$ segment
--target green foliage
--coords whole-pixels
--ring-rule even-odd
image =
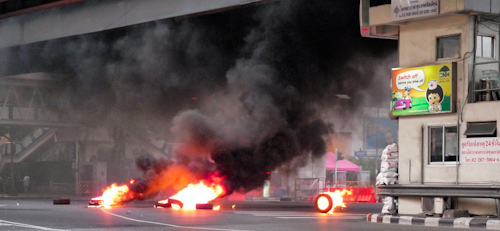
[[[370,171],[371,174],[370,175],[371,181],[374,182],[376,177],[376,169],[379,168],[380,164],[380,159],[378,158],[373,158],[363,157],[359,158],[354,156],[351,156],[347,157],[348,160],[357,165],[361,166],[362,170],[365,171]]]

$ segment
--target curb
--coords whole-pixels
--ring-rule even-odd
[[[411,225],[415,225],[437,227],[469,228],[482,228],[492,230],[500,230],[500,219],[478,218],[469,217],[453,218],[425,217],[403,216],[392,215],[375,214],[367,214],[367,222],[374,222],[392,224]]]

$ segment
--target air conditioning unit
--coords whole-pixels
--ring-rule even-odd
[[[442,214],[443,214],[445,206],[445,202],[443,197],[422,197],[421,202],[422,212],[427,215]]]

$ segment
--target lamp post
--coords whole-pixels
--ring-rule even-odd
[[[337,187],[338,176],[337,175],[337,154],[338,156],[337,148],[335,148],[335,174],[334,172],[335,176],[335,187]]]
[[[337,147],[335,150],[335,187],[337,187],[338,175],[337,168],[338,154]],[[343,100],[351,100],[351,97],[349,95],[343,94],[336,94],[335,96],[340,99]]]

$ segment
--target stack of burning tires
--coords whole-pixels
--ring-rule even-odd
[[[383,151],[381,158],[381,163],[380,172],[377,176],[376,180],[376,185],[383,185],[398,184],[398,146],[394,143],[387,146]],[[388,214],[393,214],[396,209],[396,205],[397,201],[392,197],[385,197],[383,200],[384,205],[381,213]]]

